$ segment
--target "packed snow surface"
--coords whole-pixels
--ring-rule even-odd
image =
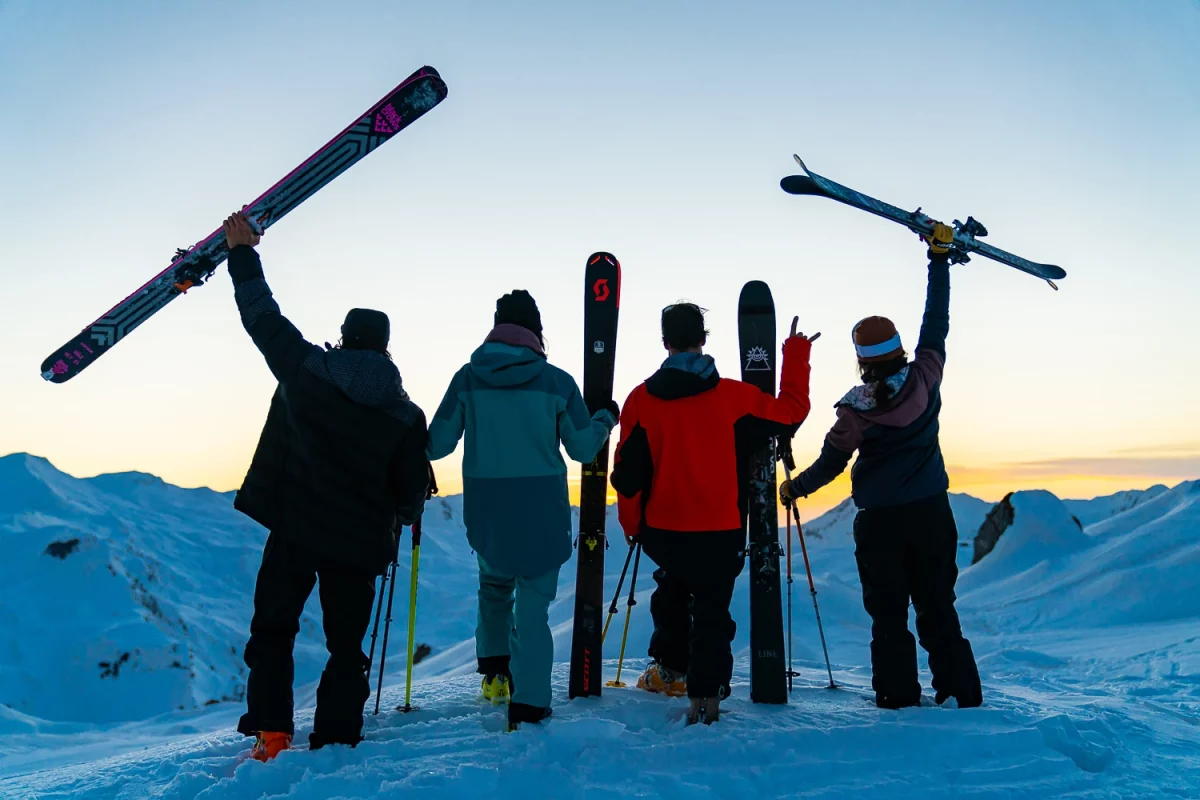
[[[869,632],[854,563],[849,502],[805,526],[838,690],[829,689],[798,547],[792,598],[794,659],[800,674],[787,707],[754,706],[748,702],[748,588],[743,580],[735,599],[735,691],[717,725],[684,727],[685,702],[615,687],[586,702],[565,700],[575,564],[565,565],[551,619],[556,635],[555,717],[506,735],[502,713],[477,701],[473,640],[476,569],[461,524],[461,498],[435,499],[428,508],[422,552],[416,638],[434,651],[414,671],[414,713],[392,711],[403,701],[409,559],[404,543],[381,714],[368,717],[367,740],[355,749],[295,750],[266,765],[245,759],[249,741],[234,732],[245,677],[241,657],[251,611],[251,593],[265,532],[233,511],[230,495],[172,487],[151,476],[131,474],[76,480],[38,458],[0,457],[0,798],[258,798],[402,797],[421,790],[437,797],[1118,797],[1200,797],[1200,482],[1066,504],[1044,491],[1013,494],[1014,521],[988,556],[970,568],[971,538],[991,506],[961,494],[951,499],[960,530],[959,611],[980,663],[986,706],[971,710],[927,707],[885,712],[870,703]],[[314,597],[297,640],[297,708],[310,709],[324,654]],[[631,687],[646,659],[652,565],[643,559],[623,678]],[[606,643],[606,679],[614,678],[626,597]],[[616,536],[606,561],[608,599],[624,562],[625,546]],[[300,746],[311,724],[311,709],[297,715]]]

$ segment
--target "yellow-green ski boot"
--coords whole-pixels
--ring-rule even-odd
[[[490,674],[484,676],[481,686],[482,699],[494,705],[506,705],[510,702],[512,693],[511,678],[504,674]]]

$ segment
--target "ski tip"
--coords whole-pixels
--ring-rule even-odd
[[[746,310],[769,308],[773,309],[773,298],[770,287],[766,282],[759,280],[752,280],[745,283],[741,290],[739,297],[739,309]]]
[[[794,159],[807,176],[810,172],[807,167],[801,158],[798,154],[793,154]]]
[[[588,267],[599,263],[604,259],[608,264],[619,268],[619,261],[614,255],[606,251],[596,251],[589,256],[587,261]]]
[[[60,384],[65,382],[74,376],[75,372],[65,362],[52,356],[44,361],[39,368],[40,375],[46,381],[50,383]]]

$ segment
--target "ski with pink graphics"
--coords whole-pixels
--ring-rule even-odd
[[[243,208],[248,216],[262,231],[273,225],[315,193],[445,99],[448,87],[434,68],[426,66],[412,74],[365,113],[257,199]],[[179,250],[169,266],[43,360],[40,370],[44,379],[61,384],[76,376],[161,309],[193,287],[203,285],[229,255],[223,231],[219,228],[193,247]]]

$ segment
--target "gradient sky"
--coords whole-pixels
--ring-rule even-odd
[[[799,152],[814,171],[892,203],[948,220],[972,214],[989,226],[992,244],[1069,270],[1061,291],[984,258],[954,269],[942,441],[954,488],[994,500],[1010,489],[1038,486],[1077,496],[1200,476],[1199,260],[1196,247],[1200,145],[1200,2],[1010,2],[453,3],[203,2],[0,0],[0,452],[33,451],[78,476],[136,468],[186,486],[236,487],[244,473],[272,393],[272,377],[239,325],[226,271],[159,314],[80,377],[62,386],[44,383],[36,370],[45,355],[218,226],[224,215],[256,197],[422,63],[437,67],[451,88],[443,104],[272,228],[259,249],[282,310],[314,341],[334,340],[347,307],[381,307],[393,317],[393,351],[413,398],[432,414],[450,378],[488,331],[496,296],[517,287],[530,289],[541,304],[552,361],[580,376],[582,272],[588,253],[609,249],[622,260],[625,277],[616,387],[621,398],[662,360],[657,327],[660,307],[685,297],[710,309],[710,347],[725,375],[737,376],[735,306],[741,284],[757,277],[773,286],[782,327],[797,313],[805,330],[824,332],[813,353],[813,413],[795,440],[798,460],[808,462],[834,418],[832,404],[856,379],[849,329],[863,315],[889,314],[914,344],[924,297],[924,251],[912,233],[831,201],[786,196],[777,186]],[[810,514],[845,497],[844,481],[813,498]],[[456,457],[439,469],[446,489],[458,483]]]

